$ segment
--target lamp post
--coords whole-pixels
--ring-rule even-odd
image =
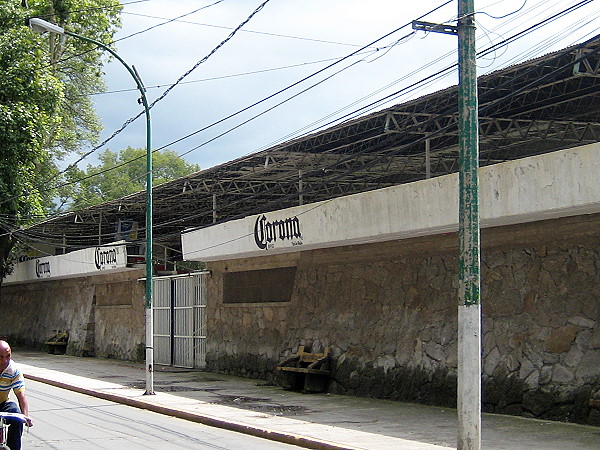
[[[106,45],[93,39],[76,34],[54,24],[38,18],[30,18],[29,25],[34,32],[41,33],[47,32],[69,36],[92,43],[105,50],[117,59],[127,70],[133,78],[140,93],[146,116],[146,189],[146,300],[145,304],[146,310],[145,318],[146,360],[146,395],[154,394],[153,379],[153,362],[154,358],[153,351],[153,331],[152,310],[153,288],[153,269],[152,265],[153,255],[152,249],[153,239],[152,230],[153,226],[152,219],[152,162],[150,110],[145,93],[145,88],[139,75],[134,67],[130,66],[114,51]]]

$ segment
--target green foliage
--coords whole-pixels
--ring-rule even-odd
[[[79,209],[121,197],[144,190],[146,185],[146,149],[128,147],[119,153],[107,150],[99,155],[100,163],[96,166],[88,165],[86,171],[74,170],[69,173],[70,179],[75,180],[83,179],[72,192],[67,193],[63,199],[64,204],[69,204],[71,209]],[[189,174],[200,170],[198,165],[188,163],[171,150],[153,152],[153,185],[157,185]],[[117,166],[121,166],[114,170],[107,170]]]
[[[110,42],[119,23],[120,3],[110,0],[28,0],[29,8],[23,8],[20,1],[0,2],[0,281],[10,270],[9,255],[14,242],[10,232],[30,223],[47,211],[55,194],[43,184],[57,174],[56,159],[97,139],[100,127],[88,94],[103,88],[101,67],[104,60],[103,54],[87,42],[56,35],[35,35],[26,25],[26,18],[39,17],[103,42]]]
[[[13,229],[27,223],[34,215],[42,213],[44,196],[40,190],[36,187],[49,172],[49,156],[44,150],[44,144],[51,128],[58,125],[60,121],[56,114],[56,105],[61,101],[63,94],[60,82],[52,75],[51,71],[43,61],[44,52],[37,39],[25,25],[24,13],[11,4],[0,4],[0,112],[0,222],[3,232],[0,236],[0,278],[10,269],[6,261],[13,243],[11,236],[4,231]]]
[[[105,87],[101,67],[110,55],[98,49],[95,45],[80,39],[54,34],[45,34],[43,38],[47,49],[47,59],[51,65],[55,76],[64,84],[64,95],[62,101],[57,104],[57,114],[62,121],[51,129],[44,146],[58,156],[63,156],[69,152],[80,151],[82,144],[96,142],[101,126],[89,94],[103,91]],[[28,16],[42,18],[80,35],[105,43],[110,44],[116,31],[120,26],[120,13],[122,6],[114,0],[29,0]]]

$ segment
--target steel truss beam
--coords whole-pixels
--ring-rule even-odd
[[[242,216],[298,205],[301,200],[308,203],[423,179],[427,171],[434,177],[457,171],[457,89],[451,88],[364,116],[242,158],[154,187],[154,232],[156,242],[170,247],[173,254],[180,251],[180,231],[190,227],[200,227]],[[600,141],[600,38],[584,44],[480,77],[480,165],[486,165],[584,144]],[[141,192],[96,206],[60,216],[23,231],[27,235],[61,246],[65,234],[69,247],[96,245],[99,240],[108,243],[115,239],[115,225],[120,219],[138,222],[140,240],[144,239],[145,194]],[[430,168],[426,167],[425,140],[429,143]]]

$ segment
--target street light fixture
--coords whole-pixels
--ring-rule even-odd
[[[135,81],[145,110],[146,122],[146,159],[147,163],[146,190],[146,315],[145,319],[146,347],[146,395],[154,394],[153,379],[153,362],[154,358],[153,351],[153,329],[152,310],[153,288],[153,271],[152,262],[153,258],[152,211],[152,165],[151,132],[150,110],[145,93],[145,88],[135,68],[129,65],[113,50],[106,45],[93,39],[76,34],[54,24],[38,18],[30,18],[29,25],[33,31],[41,34],[45,32],[70,36],[92,43],[105,50],[117,59],[128,71]]]

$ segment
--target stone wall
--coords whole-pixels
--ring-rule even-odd
[[[129,360],[143,360],[145,316],[144,284],[136,281],[143,276],[143,270],[131,270],[124,272],[68,279],[4,285],[0,293],[0,307],[2,311],[2,320],[0,324],[0,335],[5,336],[15,343],[32,347],[39,347],[58,329],[69,330],[69,343],[67,353],[77,355],[92,355]]]
[[[333,379],[329,387],[330,392],[453,406],[456,400],[457,334],[457,285],[456,234],[450,234],[392,242],[309,251],[285,255],[210,263],[208,318],[208,368],[216,371],[272,380],[274,364],[296,351],[299,345],[313,346],[313,350],[329,345],[333,353]],[[600,426],[600,414],[587,403],[600,384],[600,215],[588,215],[484,230],[482,234],[482,278],[484,411],[596,424]],[[272,304],[222,304],[223,272],[286,266],[298,267],[291,302]]]

